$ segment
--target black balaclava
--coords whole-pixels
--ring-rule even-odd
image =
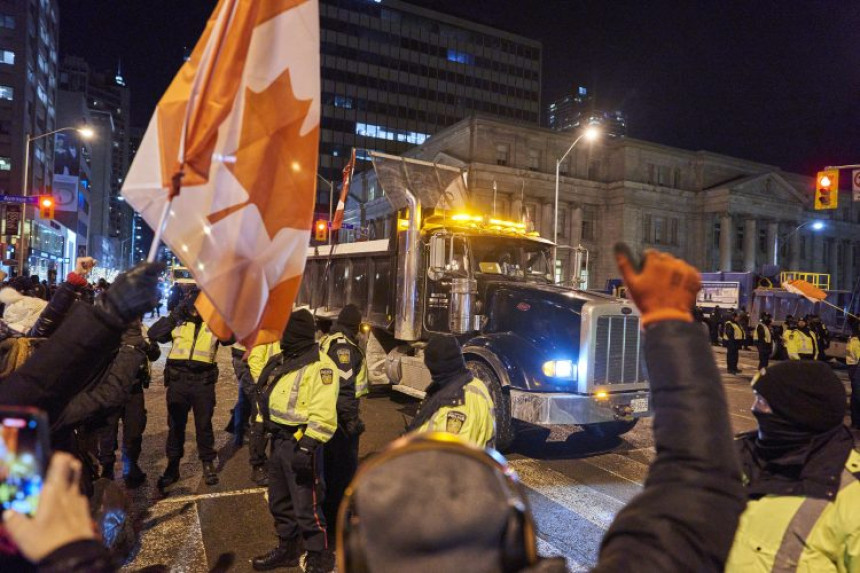
[[[281,340],[281,349],[284,356],[288,358],[296,356],[307,350],[315,344],[315,321],[313,315],[306,309],[295,310],[291,315]]]
[[[339,313],[336,324],[336,330],[340,331],[354,340],[357,336],[362,317],[360,311],[356,305],[352,304],[348,304]]]
[[[425,364],[430,372],[434,383],[443,385],[449,380],[459,374],[468,373],[462,353],[460,345],[455,337],[451,336],[436,335],[431,338],[425,350],[424,357]]]

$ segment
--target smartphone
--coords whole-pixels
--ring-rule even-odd
[[[3,510],[11,509],[19,513],[31,516],[35,514],[44,483],[49,457],[49,426],[46,414],[38,409],[23,407],[0,406],[0,504]]]

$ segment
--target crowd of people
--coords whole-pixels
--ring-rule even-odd
[[[367,370],[359,338],[361,311],[348,304],[329,331],[320,335],[314,316],[303,308],[292,313],[280,341],[246,350],[233,340],[219,340],[195,310],[196,291],[185,292],[147,332],[140,320],[159,301],[160,264],[142,264],[99,290],[86,281],[93,261],[82,260],[44,305],[27,289],[9,298],[0,331],[17,351],[6,350],[0,388],[0,405],[28,405],[45,411],[51,422],[51,444],[56,453],[45,478],[41,504],[33,517],[4,511],[4,530],[32,566],[45,571],[113,571],[119,564],[91,518],[92,481],[98,477],[114,478],[118,422],[123,422],[123,477],[131,488],[148,479],[137,461],[146,417],[142,395],[161,344],[170,345],[165,366],[168,417],[167,466],[156,484],[165,492],[178,481],[188,416],[192,413],[204,483],[216,485],[213,415],[219,346],[230,346],[239,390],[229,429],[237,446],[248,442],[251,479],[266,487],[278,545],[251,561],[255,570],[302,566],[310,572],[347,571],[565,571],[564,559],[538,557],[535,526],[522,488],[503,458],[494,451],[494,400],[487,385],[467,368],[456,337],[434,336],[422,352],[432,382],[405,436],[359,467],[359,441],[364,429],[359,402],[368,392]],[[769,366],[776,334],[767,314],[752,328],[744,310],[721,316],[716,339],[727,345],[729,371],[737,372],[737,351],[747,343],[759,349],[759,368],[752,383],[757,430],[733,440],[722,382],[694,300],[701,284],[697,270],[670,255],[648,251],[640,267],[623,245],[615,253],[629,294],[639,309],[652,391],[656,456],[641,493],[620,511],[604,537],[595,571],[641,570],[646,571],[860,571],[860,457],[852,430],[844,422],[847,397],[843,385],[821,357],[824,339],[812,316],[782,333],[792,360]],[[852,386],[860,361],[860,336],[848,344]],[[6,551],[0,569],[26,566],[12,551]],[[851,398],[852,426],[860,428],[855,386]]]

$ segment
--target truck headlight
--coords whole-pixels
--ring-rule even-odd
[[[574,370],[575,366],[571,360],[555,360],[545,362],[542,366],[542,371],[546,377],[575,379],[576,375]]]

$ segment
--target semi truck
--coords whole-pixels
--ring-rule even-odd
[[[319,322],[331,322],[345,304],[352,303],[361,308],[368,332],[367,353],[371,371],[382,372],[394,390],[421,399],[432,379],[422,360],[425,344],[433,334],[451,334],[460,340],[467,366],[488,385],[495,404],[496,446],[503,449],[512,444],[519,421],[543,426],[576,425],[603,437],[623,434],[652,412],[639,313],[630,301],[555,284],[552,243],[526,230],[525,224],[465,210],[465,174],[458,168],[372,152],[375,174],[391,207],[391,236],[375,240],[311,247],[297,304],[312,309]]]

